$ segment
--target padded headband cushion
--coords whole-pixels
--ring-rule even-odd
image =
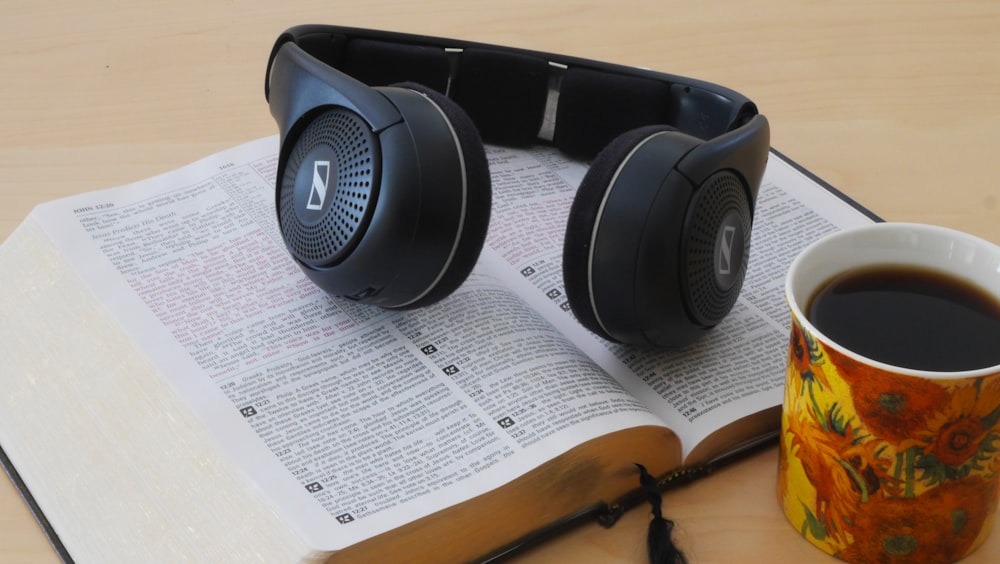
[[[571,68],[566,71],[561,83],[553,141],[554,145],[567,154],[579,157],[590,158],[623,133],[648,125],[669,123],[670,87],[665,83],[644,78],[591,70],[583,68]]]
[[[570,306],[580,322],[591,331],[608,339],[613,339],[602,328],[592,307],[590,295],[590,283],[588,274],[591,239],[604,196],[625,158],[645,139],[658,132],[676,130],[665,124],[641,127],[627,132],[617,137],[600,152],[592,162],[577,191],[568,218],[563,251],[563,270],[564,284]]]
[[[539,130],[543,121],[548,90],[548,63],[543,59],[526,55],[484,49],[470,48],[464,51],[459,61],[455,80],[451,86],[450,95],[469,115],[482,133],[483,138],[492,143],[511,145],[525,145],[537,142]]]
[[[354,37],[345,43],[332,64],[371,87],[405,82],[423,85],[439,93],[446,92],[471,117],[482,137],[493,143],[513,145],[525,145],[535,142],[543,119],[548,88],[548,62],[542,58],[490,49],[467,48],[458,60],[454,81],[450,80],[450,62],[445,50],[435,47]]]
[[[488,230],[491,202],[490,174],[483,144],[476,127],[466,113],[454,102],[439,92],[423,85],[411,82],[403,82],[392,86],[413,90],[426,96],[440,108],[451,124],[459,143],[465,168],[466,184],[466,213],[455,252],[451,262],[439,282],[425,295],[417,301],[407,305],[407,309],[420,307],[440,300],[456,289],[468,276],[475,264],[481,251]]]
[[[342,63],[344,72],[370,86],[380,86],[410,81],[415,81],[424,86],[438,92],[445,92],[448,86],[450,65],[446,52],[434,47],[414,45],[366,39],[352,39],[347,43]]]

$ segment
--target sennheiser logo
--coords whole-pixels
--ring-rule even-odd
[[[728,275],[732,273],[732,254],[736,231],[735,226],[723,226],[722,237],[720,249],[719,272],[720,275]]]
[[[326,198],[328,187],[330,167],[330,161],[322,160],[318,160],[314,162],[311,188],[309,198],[307,202],[306,209],[311,210],[322,210]]]

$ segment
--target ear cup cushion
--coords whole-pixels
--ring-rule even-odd
[[[577,191],[568,218],[564,242],[563,259],[564,286],[570,306],[577,318],[586,328],[607,339],[614,340],[601,326],[591,303],[590,277],[588,272],[592,233],[605,195],[623,162],[633,149],[650,136],[663,131],[675,131],[675,128],[665,125],[652,125],[634,129],[620,135],[598,153],[592,162]]]
[[[465,281],[479,257],[488,229],[492,195],[489,169],[484,146],[478,131],[471,119],[459,105],[439,92],[418,83],[404,82],[392,86],[413,90],[427,96],[442,112],[451,124],[462,153],[466,179],[466,213],[454,254],[450,264],[435,286],[420,299],[406,305],[405,310],[431,304],[447,296]]]

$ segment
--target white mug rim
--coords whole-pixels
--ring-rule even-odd
[[[797,278],[802,276],[803,267],[827,246],[846,245],[850,242],[873,234],[906,233],[923,233],[936,237],[950,239],[990,253],[996,264],[996,275],[1000,280],[1000,246],[970,234],[950,228],[926,224],[898,222],[880,222],[869,225],[845,229],[821,238],[811,243],[796,256],[789,268],[785,278],[785,299],[794,316],[806,331],[818,338],[827,347],[831,347],[848,357],[883,371],[928,379],[956,380],[1000,374],[1000,363],[986,367],[956,371],[937,371],[909,368],[890,364],[859,354],[844,347],[825,334],[809,321],[799,303],[794,288]],[[906,260],[888,262],[880,261],[865,262],[860,260],[856,265],[837,268],[823,280],[810,286],[807,299],[823,284],[838,273],[878,264],[897,265],[917,265]],[[963,274],[935,265],[930,266],[966,279]],[[987,290],[1000,300],[1000,293],[992,289]]]

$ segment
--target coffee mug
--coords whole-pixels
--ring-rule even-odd
[[[951,562],[968,555],[986,539],[993,525],[1000,483],[1000,247],[967,234],[935,226],[899,223],[881,223],[835,233],[807,247],[793,262],[787,275],[785,291],[792,317],[781,431],[778,494],[786,517],[805,538],[828,553],[848,562]]]

